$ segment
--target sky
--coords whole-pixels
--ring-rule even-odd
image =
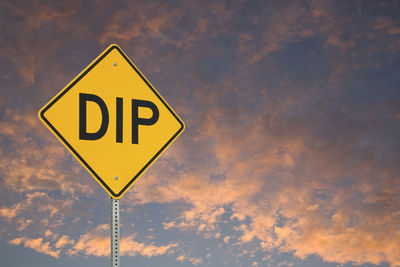
[[[121,266],[247,266],[388,267],[400,266],[400,1],[255,1],[10,1],[3,0],[0,4],[0,249],[1,267],[109,266],[110,245],[109,234],[110,196],[40,121],[36,113],[103,51],[111,44],[118,44],[186,124],[186,129],[121,199]]]

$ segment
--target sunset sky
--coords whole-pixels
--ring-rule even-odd
[[[40,121],[36,113],[103,51],[111,44],[119,45],[185,123],[186,129],[181,135],[121,199],[121,266],[205,266],[209,267],[232,266],[253,267],[282,266],[307,267],[366,266],[394,267],[400,264],[400,1],[288,1],[102,1],[4,1],[0,2],[0,80],[0,267],[92,267],[109,266],[109,230],[110,196]]]

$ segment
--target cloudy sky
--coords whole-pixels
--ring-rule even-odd
[[[400,266],[400,2],[391,1],[107,1],[1,1],[0,6],[0,80],[0,257],[2,267],[109,266],[109,197],[103,189],[38,119],[37,112],[110,44],[117,43],[185,122],[186,130],[121,199],[121,266],[319,266]]]

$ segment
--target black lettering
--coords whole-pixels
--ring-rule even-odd
[[[109,116],[107,108],[105,102],[98,96],[92,94],[88,94],[80,93],[79,96],[79,139],[84,140],[95,140],[99,139],[104,136],[108,128],[109,120]],[[91,101],[96,103],[100,107],[102,115],[102,122],[100,128],[97,132],[91,133],[87,133],[87,108],[86,101]]]
[[[122,143],[123,139],[123,99],[118,97],[116,99],[116,142],[118,143]]]
[[[132,143],[134,144],[138,144],[138,126],[141,125],[151,125],[155,124],[158,120],[159,116],[159,112],[158,109],[155,104],[149,101],[142,100],[132,99]],[[139,118],[139,113],[138,115],[139,107],[151,108],[153,114],[151,118]]]

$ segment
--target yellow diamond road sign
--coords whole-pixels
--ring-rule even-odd
[[[184,124],[172,109],[117,45],[111,45],[47,104],[39,112],[39,117],[44,123],[73,154],[113,198],[117,199],[121,197],[133,183],[178,136],[184,129]]]

